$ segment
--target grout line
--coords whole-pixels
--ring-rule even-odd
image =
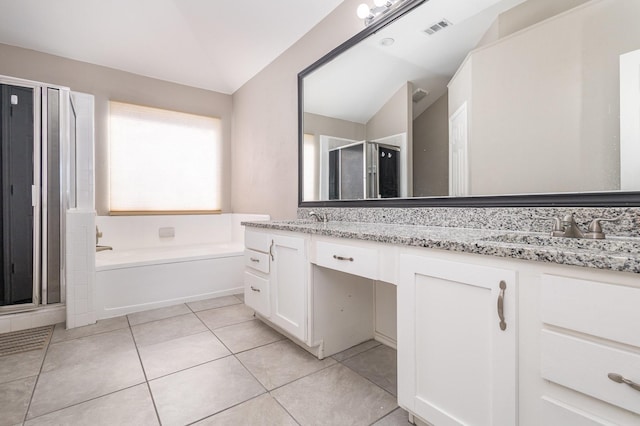
[[[393,410],[379,418],[369,425],[369,426],[373,426],[378,422],[379,422],[384,419],[391,416],[395,411],[399,410],[406,411],[399,406],[393,409]],[[408,421],[407,422],[407,424],[410,424]]]
[[[145,368],[141,358],[137,342],[136,341],[128,317],[126,317],[129,331],[139,360],[140,365],[142,369],[145,382],[148,391],[154,408],[159,425],[162,424],[155,399],[151,390],[149,382]]]
[[[52,340],[56,325],[54,325],[48,340],[45,348],[43,348],[44,353],[42,359],[40,367],[36,376],[36,379],[31,392],[31,397],[29,398],[29,402],[25,411],[23,418],[22,424],[27,421],[27,416],[31,407],[35,393],[46,358]]]
[[[278,405],[289,415],[294,422],[300,426],[302,424],[293,416],[294,415],[282,405],[278,399],[269,392],[269,394]]]

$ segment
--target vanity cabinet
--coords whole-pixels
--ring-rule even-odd
[[[245,234],[245,266],[244,285],[245,303],[263,317],[292,336],[304,341],[307,337],[307,303],[308,281],[307,239],[301,236],[286,235],[250,230],[246,229]]]
[[[516,398],[517,393],[516,338],[518,326],[516,322],[517,285],[515,272],[508,269],[488,267],[429,257],[422,254],[402,253],[399,260],[398,303],[398,394],[399,404],[419,417],[437,425],[517,425]]]
[[[553,274],[542,274],[541,279],[541,300],[540,309],[542,325],[540,333],[541,375],[544,379],[635,414],[640,414],[640,288]],[[593,414],[589,405],[580,403],[570,404],[562,402],[550,395],[544,395],[542,409],[543,418],[552,419],[562,415],[567,426],[588,424],[603,425],[611,423]],[[639,417],[636,424],[640,424]]]

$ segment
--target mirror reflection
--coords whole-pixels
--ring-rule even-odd
[[[307,75],[303,81],[303,201],[388,198],[501,195],[640,190],[640,24],[640,1],[626,0],[429,0]]]

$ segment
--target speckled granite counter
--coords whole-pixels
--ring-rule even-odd
[[[445,250],[561,264],[624,272],[640,273],[640,238],[629,238],[609,237],[605,240],[590,240],[550,237],[546,234],[482,229],[365,223],[337,221],[322,223],[305,220],[286,221],[242,222],[249,227],[289,231],[333,237]]]

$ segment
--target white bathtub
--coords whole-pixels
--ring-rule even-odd
[[[207,217],[171,216],[141,218],[137,217],[127,218],[98,217],[96,222],[105,236],[99,244],[112,246],[113,250],[96,252],[96,308],[98,320],[175,304],[239,293],[243,290],[244,248],[243,237],[244,231],[239,222],[246,220],[267,220],[269,216],[226,214]],[[158,229],[168,226],[175,228],[175,237],[169,239],[158,237]],[[206,239],[215,240],[206,244]],[[147,246],[135,248],[137,244]]]

